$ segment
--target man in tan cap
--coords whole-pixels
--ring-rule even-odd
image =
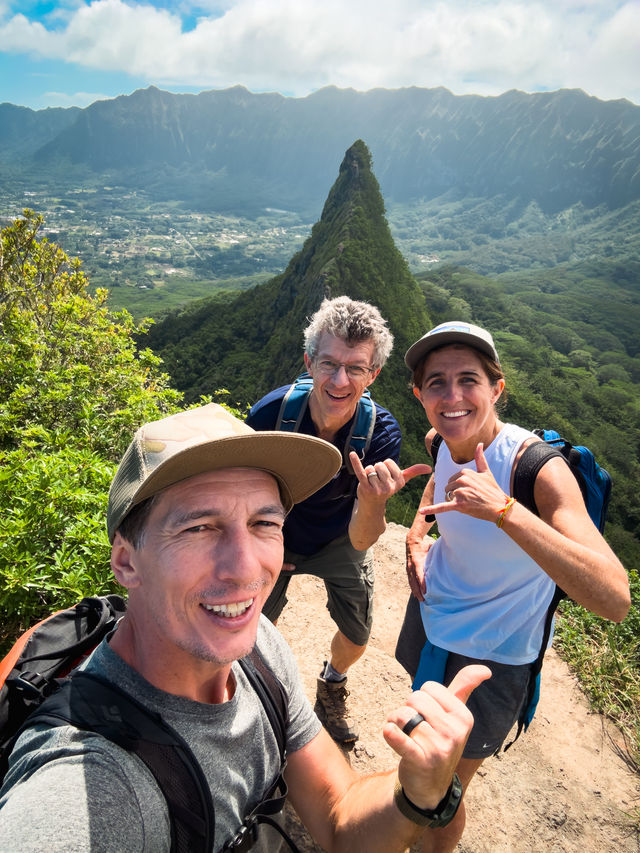
[[[257,433],[214,403],[145,425],[137,432],[116,473],[111,487],[107,519],[115,578],[128,590],[128,610],[113,633],[94,652],[84,671],[135,700],[181,736],[185,749],[193,755],[209,807],[209,835],[193,820],[187,830],[207,842],[186,845],[192,850],[277,850],[281,840],[273,827],[258,826],[249,813],[272,796],[282,769],[273,710],[240,660],[256,653],[286,699],[282,722],[287,759],[284,774],[291,802],[317,842],[326,850],[404,851],[428,825],[442,825],[453,818],[462,793],[453,772],[473,721],[463,702],[488,672],[481,666],[465,670],[449,689],[430,683],[389,716],[383,734],[401,758],[397,770],[360,779],[320,724],[303,692],[291,652],[277,630],[259,613],[282,567],[284,518],[293,505],[329,480],[340,466],[340,453],[324,440],[299,434]],[[148,767],[136,755],[97,732],[39,723],[25,730],[14,748],[0,799],[0,833],[3,849],[63,851],[164,851],[181,849],[173,812]],[[193,804],[184,796],[180,810],[183,818]]]

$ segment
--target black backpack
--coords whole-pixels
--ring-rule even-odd
[[[119,595],[83,598],[76,606],[56,612],[24,633],[0,664],[0,782],[6,773],[9,755],[22,729],[37,723],[74,726],[99,733],[140,758],[152,773],[167,802],[171,828],[171,850],[177,853],[211,853],[214,835],[215,815],[209,788],[201,768],[186,741],[156,713],[151,711],[126,692],[94,674],[73,670],[115,626],[117,621],[126,612],[126,601]],[[300,852],[274,817],[284,808],[287,790],[283,775],[286,764],[285,743],[288,720],[288,700],[283,686],[255,648],[249,655],[238,661],[264,707],[278,743],[281,767],[278,777],[264,798],[245,819],[232,840],[225,845],[225,850],[248,851],[256,841],[259,825],[264,822],[274,827],[285,839],[294,853]]]
[[[518,463],[513,486],[513,496],[528,509],[538,515],[538,510],[535,504],[534,491],[535,480],[539,471],[551,458],[562,457],[568,464],[580,487],[588,514],[601,533],[603,532],[612,488],[612,480],[610,474],[598,464],[591,450],[584,446],[572,444],[563,438],[554,430],[537,429],[532,431],[543,441],[533,443],[527,446]],[[431,442],[431,454],[435,466],[439,447],[442,442],[442,436],[437,432]]]

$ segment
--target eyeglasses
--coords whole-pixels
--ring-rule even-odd
[[[325,359],[316,361],[316,367],[321,374],[328,376],[334,376],[338,371],[343,366],[347,375],[350,379],[364,379],[369,373],[373,371],[372,367],[348,364]]]

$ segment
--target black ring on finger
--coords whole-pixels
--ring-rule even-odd
[[[402,728],[403,734],[410,735],[413,730],[422,722],[426,721],[424,717],[420,713],[416,713]]]

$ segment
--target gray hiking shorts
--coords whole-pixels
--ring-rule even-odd
[[[347,535],[334,540],[312,555],[298,555],[285,548],[284,561],[296,565],[295,571],[281,573],[263,609],[264,614],[272,621],[276,621],[287,603],[287,590],[291,577],[298,574],[310,574],[323,579],[327,593],[327,609],[340,631],[355,645],[367,645],[371,630],[373,611],[373,588],[374,584],[373,549],[359,551],[352,546]]]

